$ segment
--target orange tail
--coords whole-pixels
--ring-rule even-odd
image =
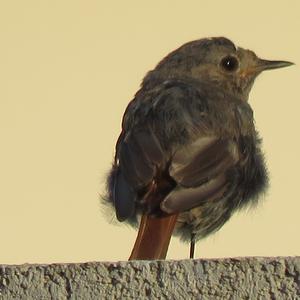
[[[177,220],[178,214],[174,214],[161,217],[153,217],[146,215],[142,216],[140,225],[137,237],[131,254],[129,260],[144,260],[161,259],[165,259],[173,230]]]

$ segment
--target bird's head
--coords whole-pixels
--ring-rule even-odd
[[[237,47],[229,40],[223,37],[218,37],[193,41],[185,44],[176,50],[172,52],[160,62],[156,68],[152,73],[158,73],[165,78],[179,78],[186,77],[191,78],[217,86],[221,88],[245,101],[248,101],[248,96],[255,79],[262,71],[284,67],[294,64],[287,61],[278,61],[266,60],[258,58],[256,54],[252,51]]]

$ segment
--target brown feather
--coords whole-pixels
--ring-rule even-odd
[[[131,254],[128,260],[144,260],[161,259],[165,259],[170,241],[177,218],[178,214],[167,215],[156,217],[143,214],[141,220],[137,237]]]

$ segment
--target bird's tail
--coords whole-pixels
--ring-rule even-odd
[[[137,237],[131,254],[128,260],[144,260],[161,259],[165,259],[173,230],[175,226],[178,214],[167,215],[156,217],[143,214],[141,220]]]

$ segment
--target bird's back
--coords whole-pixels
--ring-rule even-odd
[[[117,144],[115,161],[108,182],[109,195],[108,200],[115,207],[118,219],[135,221],[139,213],[146,212],[150,214],[179,213],[175,231],[184,239],[188,239],[192,231],[199,239],[220,228],[230,217],[234,211],[254,201],[267,184],[266,170],[260,148],[260,142],[254,127],[252,111],[248,103],[240,100],[222,90],[217,89],[204,82],[183,78],[179,79],[162,80],[151,88],[142,88],[128,106],[124,115],[121,133]]]

